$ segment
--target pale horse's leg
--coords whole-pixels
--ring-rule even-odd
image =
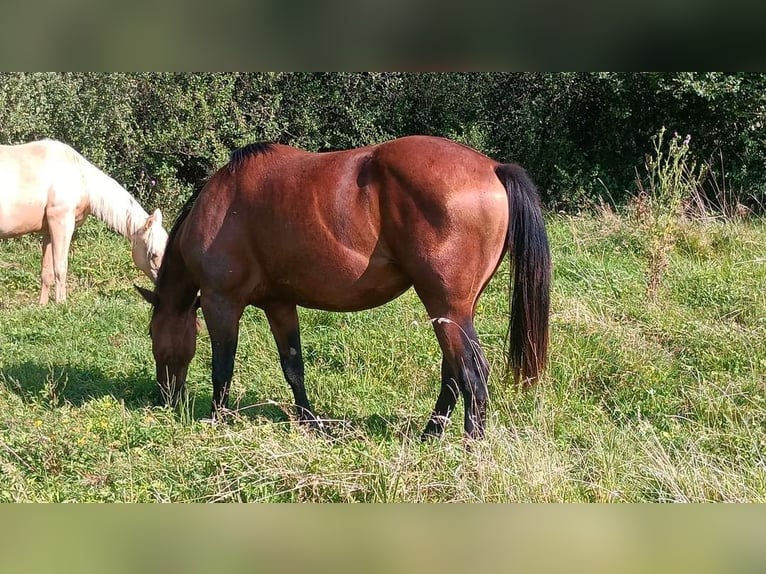
[[[55,288],[55,299],[56,303],[65,301],[66,297],[66,283],[68,264],[68,253],[72,237],[75,227],[74,213],[68,213],[58,215],[48,214],[48,221],[52,245]]]
[[[50,288],[54,283],[53,254],[51,238],[50,234],[47,233],[42,235],[42,251],[41,280],[40,305],[47,305],[49,298],[49,292]]]

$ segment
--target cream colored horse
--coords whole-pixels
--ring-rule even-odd
[[[90,214],[101,220],[111,229],[131,240],[133,261],[152,281],[156,281],[168,236],[162,225],[162,215],[158,209],[150,216],[123,187],[66,144],[53,140],[43,140],[20,145],[0,145],[0,238],[14,237],[34,232],[42,233],[42,262],[40,304],[48,303],[50,287],[55,284],[55,302],[65,301],[66,295],[67,258],[73,232]]]

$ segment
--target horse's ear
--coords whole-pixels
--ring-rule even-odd
[[[157,226],[162,226],[162,216],[161,212],[158,207],[147,219],[144,224],[144,229],[148,230],[152,227],[156,225]]]
[[[145,300],[151,305],[156,307],[158,303],[158,299],[156,293],[135,284],[134,283],[134,287],[139,293],[143,298]]]

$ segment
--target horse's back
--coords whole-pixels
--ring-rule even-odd
[[[53,140],[41,140],[18,145],[0,145],[0,237],[10,237],[43,230],[45,226],[45,211],[51,200],[57,201],[63,210],[74,209],[80,202],[80,198],[77,194],[79,172],[76,167],[76,152],[66,144]]]
[[[374,160],[380,174],[386,172],[407,184],[407,188],[413,192],[427,193],[435,196],[485,190],[494,187],[499,183],[494,171],[498,162],[465,145],[444,138],[427,136],[409,136],[382,143],[374,147]]]

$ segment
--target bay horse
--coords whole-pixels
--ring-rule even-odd
[[[536,188],[520,166],[497,162],[464,145],[436,137],[410,136],[363,148],[315,154],[284,145],[265,143],[251,144],[232,152],[230,160],[186,203],[172,229],[154,291],[136,287],[152,306],[150,330],[157,380],[168,403],[177,404],[184,392],[188,366],[196,350],[197,308],[201,307],[212,345],[213,419],[226,408],[238,339],[239,321],[247,304],[263,309],[275,340],[284,377],[292,390],[300,421],[314,427],[321,426],[306,395],[297,306],[334,311],[355,311],[376,307],[394,299],[412,285],[427,310],[442,352],[441,390],[422,437],[441,435],[461,393],[465,405],[464,430],[467,437],[482,438],[485,427],[488,367],[473,324],[477,300],[508,251],[515,268],[508,285],[510,301],[509,362],[517,382],[534,383],[547,363],[550,257],[548,242]]]
[[[162,215],[159,208],[150,216],[122,186],[87,160],[71,147],[59,141],[47,139],[18,145],[0,145],[0,238],[14,237],[35,232],[42,234],[42,253],[40,305],[48,304],[50,287],[55,284],[55,302],[65,301],[69,249],[74,230],[91,214],[101,220],[111,229],[129,239],[134,262],[152,281],[156,281],[167,239],[167,233],[162,226]]]

